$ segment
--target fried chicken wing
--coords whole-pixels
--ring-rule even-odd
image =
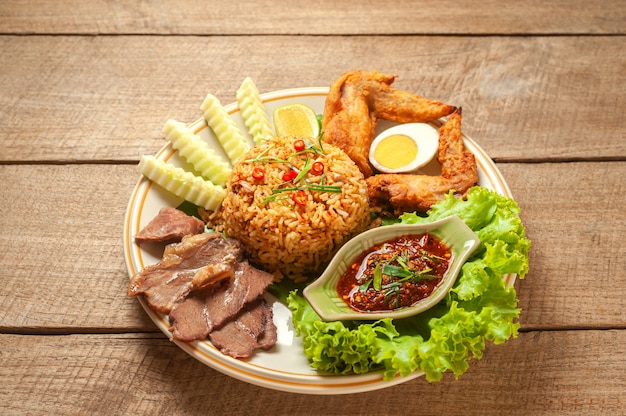
[[[322,122],[323,140],[344,150],[357,165],[365,177],[372,176],[373,170],[368,159],[370,146],[374,137],[377,120],[383,119],[401,123],[414,122],[428,122],[451,114],[456,107],[432,100],[390,87],[397,75],[388,75],[373,71],[359,70],[345,73],[332,84],[326,100]]]
[[[410,174],[377,174],[366,179],[371,204],[380,211],[399,215],[405,212],[426,211],[435,203],[444,199],[447,194],[452,190],[457,194],[463,194],[470,188],[478,183],[477,167],[474,155],[470,152],[465,151],[461,130],[461,110],[459,107],[440,128],[440,132],[438,152],[438,160],[441,164],[441,176],[434,176]]]

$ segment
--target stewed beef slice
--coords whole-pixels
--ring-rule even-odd
[[[171,310],[169,316],[173,338],[181,341],[188,342],[205,338],[215,329],[219,328],[239,314],[245,305],[255,300],[264,293],[273,280],[273,275],[255,268],[248,263],[244,261],[236,264],[233,277],[229,280],[224,280],[221,284],[192,290],[187,296],[178,300]]]
[[[213,329],[214,326],[207,311],[206,304],[206,298],[215,292],[216,288],[205,288],[205,289],[192,292],[174,305],[169,315],[171,325],[170,330],[174,339],[185,342],[205,339]]]
[[[211,281],[233,276],[236,271],[236,266],[243,260],[243,247],[239,241],[232,239],[224,238],[220,233],[205,233],[187,236],[179,243],[174,243],[167,246],[161,261],[154,265],[148,266],[132,278],[127,292],[131,296],[143,294],[148,304],[153,310],[163,313],[169,313],[172,308],[180,299],[184,299],[193,287],[204,287]]]
[[[203,233],[205,227],[204,223],[199,219],[189,215],[176,208],[164,207],[159,212],[135,237],[135,242],[139,244],[146,242],[161,242],[165,243],[180,242],[184,236]]]
[[[259,348],[268,349],[276,343],[276,330],[273,320],[273,315],[272,310],[262,297],[258,300],[246,306],[235,318],[224,325],[223,327],[212,332],[209,336],[210,341],[223,353],[236,358],[245,358],[250,356],[254,350]]]
[[[277,340],[277,328],[274,323],[273,318],[273,312],[271,308],[269,308],[270,316],[266,319],[263,333],[259,336],[257,340],[258,348],[265,350],[269,350],[271,348],[276,344]]]

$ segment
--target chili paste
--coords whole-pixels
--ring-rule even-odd
[[[344,301],[355,310],[366,312],[387,311],[408,307],[429,296],[441,282],[451,262],[451,250],[435,236],[428,233],[416,235],[409,235],[391,239],[370,248],[364,252],[350,265],[337,284],[337,291]]]

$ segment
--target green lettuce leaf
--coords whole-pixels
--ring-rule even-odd
[[[357,374],[382,369],[385,380],[408,375],[416,371],[423,371],[428,382],[439,381],[445,372],[451,371],[457,378],[467,370],[471,359],[481,359],[486,341],[499,344],[517,336],[519,327],[519,313],[515,289],[505,285],[505,276],[512,273],[523,279],[528,271],[530,241],[526,238],[524,227],[519,217],[520,210],[515,201],[482,187],[473,187],[467,194],[465,199],[459,199],[450,194],[423,216],[412,213],[402,215],[399,220],[404,223],[429,222],[452,215],[458,215],[481,239],[481,245],[464,265],[455,285],[444,300],[432,309],[414,317],[397,320],[384,319],[374,322],[362,322],[344,321],[326,322],[319,317],[301,294],[301,290],[294,288],[287,297],[287,303],[292,312],[296,334],[303,337],[304,351],[312,367],[322,372],[337,374]]]

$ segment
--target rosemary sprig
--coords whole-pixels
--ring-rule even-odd
[[[261,201],[261,205],[265,205],[269,202],[273,202],[290,199],[289,198],[289,196],[284,194],[285,193],[271,193],[273,194],[267,196]]]
[[[296,177],[293,181],[294,183],[298,183],[304,179],[306,175],[310,170],[312,166],[311,159],[307,157],[305,161],[304,165]]]
[[[278,196],[285,193],[299,191],[304,190],[308,190],[314,192],[322,192],[337,193],[341,193],[342,191],[340,186],[324,185],[309,183],[303,184],[305,185],[294,187],[287,187],[272,189],[271,194],[267,196],[262,200],[261,205],[277,200]]]
[[[256,157],[245,160],[246,163],[259,163],[261,162],[286,164],[290,170],[296,172],[297,176],[293,180],[289,181],[296,185],[295,187],[284,187],[288,182],[281,183],[278,188],[272,190],[270,195],[266,196],[261,202],[261,206],[270,202],[289,198],[280,195],[289,192],[293,192],[307,190],[313,192],[342,193],[342,188],[338,185],[326,185],[326,177],[324,172],[321,173],[320,184],[311,183],[307,176],[313,166],[313,159],[307,156],[302,168],[297,168],[290,160],[295,157],[305,154],[313,154],[326,155],[322,143],[322,136],[321,131],[317,138],[318,146],[306,140],[302,140],[305,145],[304,149],[287,155],[284,159],[274,156],[267,156],[267,153],[277,145],[273,143],[265,149]],[[317,120],[321,124],[321,118]]]
[[[309,183],[305,185],[305,188],[311,191],[323,192],[334,193],[341,193],[342,191],[341,186],[335,185],[325,185],[319,184]]]
[[[263,156],[259,155],[253,159],[248,159],[244,162],[249,163],[265,162],[274,163],[284,163],[288,164],[290,163],[286,160],[273,156]]]
[[[269,146],[262,152],[254,158],[245,160],[246,163],[250,163],[268,161],[268,159],[276,159],[280,160],[279,158],[273,157],[264,157],[265,154],[275,147],[275,144],[272,144]]]

